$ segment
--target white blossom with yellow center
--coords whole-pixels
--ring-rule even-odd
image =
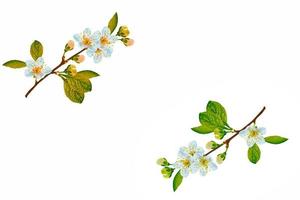
[[[255,144],[263,144],[265,141],[263,135],[265,134],[266,130],[265,128],[261,127],[258,128],[255,124],[253,124],[246,129],[242,131],[241,131],[239,135],[243,137],[246,141],[249,148],[253,146]]]
[[[41,79],[43,77],[47,74],[51,72],[51,69],[45,65],[44,60],[42,57],[40,57],[36,60],[32,60],[26,61],[26,67],[25,74],[26,76],[35,78],[37,80]]]
[[[200,157],[197,161],[197,162],[194,163],[195,167],[199,169],[201,175],[204,176],[210,171],[213,171],[217,169],[217,165],[212,161],[211,157],[207,156],[202,156],[204,157]]]

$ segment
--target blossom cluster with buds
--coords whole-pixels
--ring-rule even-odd
[[[85,50],[88,57],[92,57],[95,63],[99,63],[103,57],[110,57],[113,51],[114,44],[118,41],[121,41],[125,46],[129,46],[133,45],[134,41],[128,37],[130,32],[127,26],[120,26],[118,31],[115,35],[113,31],[117,28],[118,22],[118,16],[116,12],[107,25],[100,31],[91,32],[89,28],[84,29],[84,31],[73,36],[81,50],[74,54],[68,58],[65,57],[67,53],[75,49],[75,42],[71,39],[65,44],[62,59],[58,65],[52,69],[46,65],[43,56],[44,49],[42,43],[36,40],[31,44],[30,51],[32,59],[25,62],[20,60],[11,60],[3,64],[4,66],[16,69],[25,67],[25,75],[28,77],[33,77],[35,81],[34,85],[29,89],[25,96],[26,97],[47,77],[52,74],[58,75],[63,81],[65,94],[70,100],[76,103],[82,103],[84,99],[85,93],[90,92],[92,88],[92,85],[90,79],[99,76],[99,74],[93,71],[89,70],[78,71],[76,64],[68,64],[64,71],[59,71],[60,68],[71,61],[75,62],[77,64],[82,64],[85,60],[85,56],[82,54]]]
[[[196,141],[190,142],[188,146],[179,148],[177,162],[171,163],[165,158],[161,158],[157,160],[157,164],[163,167],[161,171],[164,178],[171,178],[174,172],[176,172],[173,181],[173,189],[175,192],[181,184],[184,178],[188,177],[189,174],[193,174],[198,172],[203,176],[209,172],[217,169],[217,164],[222,164],[226,158],[231,140],[239,135],[246,140],[248,148],[248,160],[255,165],[260,159],[261,152],[259,145],[266,143],[275,144],[281,144],[289,139],[277,135],[264,137],[266,130],[265,128],[256,126],[256,121],[265,110],[265,107],[247,124],[243,128],[238,130],[231,128],[227,122],[227,115],[224,107],[219,103],[215,101],[209,101],[206,107],[206,111],[199,114],[200,125],[196,127],[192,128],[192,130],[199,134],[205,134],[214,133],[216,139],[221,140],[229,134],[231,136],[219,142],[212,140],[206,143],[207,153],[205,153],[203,148],[197,145]],[[216,163],[215,163],[210,155],[211,154],[224,146],[226,150],[216,155]]]

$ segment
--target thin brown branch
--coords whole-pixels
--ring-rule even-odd
[[[57,70],[62,66],[72,59],[74,57],[78,55],[87,49],[88,48],[84,48],[67,59],[66,60],[63,54],[62,60],[59,65],[58,65],[54,68],[53,69],[50,73],[46,74],[44,77],[37,81],[35,83],[28,91],[25,95],[26,99],[30,93],[45,79],[50,75],[53,74],[55,74],[56,70]]]
[[[226,147],[228,148],[230,141],[237,136],[240,132],[244,130],[250,125],[253,123],[255,123],[258,117],[260,117],[260,115],[264,112],[266,108],[264,106],[263,108],[251,121],[242,128],[238,130],[234,130],[234,132],[235,134],[231,136],[231,137],[227,139],[221,144],[216,148],[211,150],[205,154],[203,155],[206,156],[212,153],[224,145],[228,146]]]

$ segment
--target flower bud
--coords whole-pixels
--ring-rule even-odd
[[[67,44],[65,46],[65,50],[64,51],[66,52],[74,49],[74,41],[73,40],[69,40]]]
[[[126,37],[130,34],[130,32],[127,26],[121,26],[118,31],[117,34],[117,36]]]
[[[221,139],[226,135],[226,131],[225,133],[224,131],[219,129],[220,128],[216,128],[215,130],[214,128],[214,134],[216,139]]]
[[[81,63],[85,60],[85,56],[83,55],[77,55],[73,57],[72,60],[79,64]]]
[[[166,158],[160,158],[157,160],[157,164],[161,166],[169,166],[170,165]]]
[[[75,76],[77,74],[77,70],[75,65],[68,65],[65,71],[65,72],[71,76]]]
[[[171,177],[174,170],[173,168],[165,167],[161,170],[161,172],[164,178],[170,178]]]
[[[121,40],[125,46],[132,46],[134,44],[134,40],[129,38],[122,38]]]
[[[214,149],[218,147],[220,145],[218,144],[214,141],[211,141],[207,143],[206,146],[207,149]]]
[[[226,157],[226,152],[224,152],[222,153],[217,155],[217,156],[216,160],[218,164],[222,164]]]

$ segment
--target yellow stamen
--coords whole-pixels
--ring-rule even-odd
[[[92,41],[89,37],[85,36],[83,36],[82,41],[83,45],[87,46],[91,46],[92,42]]]
[[[102,36],[100,39],[100,44],[103,46],[109,45],[110,43],[109,39],[105,36]]]
[[[249,137],[257,137],[258,135],[258,131],[256,130],[251,130],[249,133]]]
[[[94,52],[98,55],[102,54],[102,50],[98,48],[96,48],[98,49]]]
[[[191,156],[194,156],[196,152],[194,151],[196,150],[190,150],[189,153]]]
[[[32,73],[37,75],[41,74],[42,70],[42,66],[36,66],[32,68]]]
[[[186,168],[190,166],[190,161],[187,159],[185,159],[181,161],[184,167]]]
[[[207,169],[208,167],[209,162],[208,161],[206,158],[201,158],[199,162],[200,162],[200,166],[201,166]]]

